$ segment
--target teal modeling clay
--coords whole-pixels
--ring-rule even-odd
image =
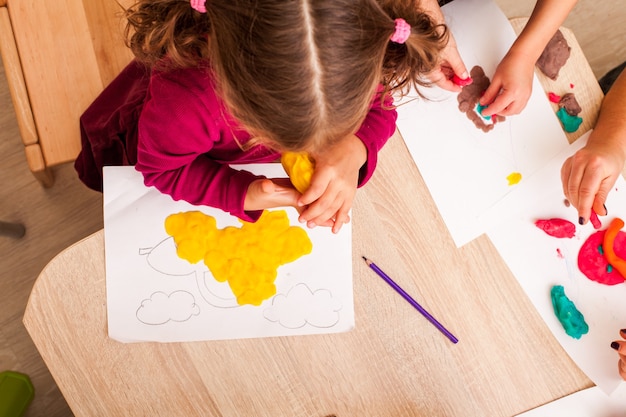
[[[569,133],[576,131],[579,127],[583,120],[581,117],[575,116],[568,114],[564,107],[561,107],[556,114],[562,124],[564,130]]]
[[[485,120],[491,120],[491,116],[486,116],[482,115],[482,111],[488,106],[486,105],[484,105],[484,106],[479,103],[478,102],[476,109],[477,113],[481,115]]]
[[[557,285],[552,287],[551,292],[551,298],[555,314],[562,325],[566,333],[570,336],[576,339],[580,339],[582,335],[588,333],[589,328],[582,314],[565,294],[563,286]]]

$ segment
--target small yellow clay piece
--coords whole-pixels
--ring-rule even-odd
[[[510,186],[518,184],[521,181],[522,177],[521,173],[517,172],[513,172],[506,177],[508,181],[508,185]]]
[[[173,237],[176,244],[178,256],[194,264],[202,260],[218,282],[227,282],[240,305],[248,304],[259,305],[265,300],[273,296],[276,292],[274,281],[277,275],[277,268],[281,265],[292,262],[312,251],[312,244],[305,230],[299,227],[290,225],[287,214],[284,210],[264,211],[259,220],[255,223],[241,221],[242,228],[230,226],[218,230],[215,219],[198,211],[185,212],[169,215],[165,221],[166,232]]]
[[[315,162],[307,153],[303,152],[298,153],[294,152],[284,152],[281,157],[281,162],[293,185],[300,193],[304,193],[310,185],[315,166]]]

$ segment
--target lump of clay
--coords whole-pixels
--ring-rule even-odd
[[[625,278],[618,271],[610,266],[604,255],[603,245],[605,230],[601,230],[594,233],[584,242],[580,249],[577,260],[579,269],[587,278],[598,283],[611,286],[625,283]],[[626,257],[626,232],[619,232],[614,240],[614,250],[617,255],[621,257]]]
[[[556,80],[560,70],[564,65],[569,57],[571,48],[569,46],[561,31],[559,29],[549,42],[539,58],[536,64],[541,71],[552,80]]]
[[[315,165],[314,159],[307,152],[284,152],[281,157],[281,163],[295,188],[301,193],[303,193],[309,188],[314,171]]]
[[[589,329],[588,325],[585,321],[583,314],[577,309],[575,305],[565,294],[563,286],[556,285],[551,288],[551,296],[554,312],[556,316],[562,325],[566,333],[570,336],[576,339],[580,339],[584,334],[588,333]]]
[[[564,108],[567,113],[572,116],[577,116],[582,110],[573,93],[565,93],[559,100],[558,104],[560,108]]]
[[[567,220],[558,218],[546,219],[548,220],[540,219],[535,222],[536,226],[547,234],[554,237],[561,238],[571,238],[575,236],[576,230],[576,226],[571,222]]]
[[[556,113],[557,117],[560,121],[564,130],[569,133],[575,132],[579,127],[582,123],[583,119],[577,116],[573,116],[569,114],[563,106]]]
[[[493,115],[488,119],[478,113],[479,104],[479,100],[484,92],[490,86],[490,81],[480,66],[476,66],[471,69],[470,76],[473,81],[471,84],[464,87],[457,97],[459,110],[467,115],[467,116],[474,124],[478,128],[484,132],[488,132],[494,128],[495,123],[504,121],[505,117],[497,115]],[[486,123],[487,119],[492,123]]]

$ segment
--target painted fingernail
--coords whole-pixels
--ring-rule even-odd
[[[612,342],[610,346],[615,350],[618,350],[620,346],[621,345],[617,342]]]
[[[578,222],[580,225],[584,225],[584,223],[585,219],[583,217],[579,217]]]
[[[605,216],[608,215],[608,210],[605,204],[603,204],[603,208],[605,209]]]

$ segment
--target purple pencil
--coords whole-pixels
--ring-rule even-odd
[[[367,265],[373,270],[397,292],[416,309],[452,342],[456,344],[459,340],[451,333],[429,313],[416,301],[397,284],[384,272],[375,264],[364,256],[362,256]]]

